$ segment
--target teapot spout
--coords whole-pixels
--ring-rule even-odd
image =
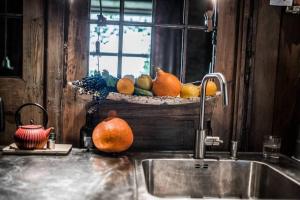
[[[54,130],[54,127],[51,127],[45,130],[46,136],[47,137],[49,137],[51,131]]]

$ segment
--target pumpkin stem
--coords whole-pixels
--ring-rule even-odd
[[[155,67],[155,71],[158,73],[162,71],[164,71],[159,67]]]
[[[118,116],[117,113],[117,111],[115,110],[111,110],[109,111],[107,116],[109,117],[107,118],[113,118]]]

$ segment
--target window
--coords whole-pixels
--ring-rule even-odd
[[[0,3],[0,27],[1,25],[0,34],[0,76],[8,76],[13,77],[17,76],[21,77],[22,75],[22,30],[22,22],[23,4],[23,0],[1,0]]]
[[[136,77],[142,74],[153,74],[152,66],[159,66],[181,78],[182,82],[199,80],[208,71],[212,58],[213,47],[212,40],[212,33],[206,32],[204,14],[207,10],[208,0],[102,0],[91,0],[90,9],[90,42],[89,73],[91,74],[95,71],[101,71],[105,69],[115,76],[122,77],[125,75],[133,75]],[[100,12],[100,8],[102,8],[102,12],[107,22],[98,26],[97,16]]]

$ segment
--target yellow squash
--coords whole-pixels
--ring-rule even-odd
[[[191,83],[186,83],[188,84],[183,84],[181,88],[180,95],[180,97],[185,98],[198,97],[200,95],[200,91],[199,87]]]

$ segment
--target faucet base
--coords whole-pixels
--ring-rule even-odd
[[[195,148],[195,159],[203,159],[205,154],[205,142],[206,134],[207,130],[196,130]]]
[[[238,143],[238,141],[231,141],[230,157],[230,158],[236,160],[237,158]]]

